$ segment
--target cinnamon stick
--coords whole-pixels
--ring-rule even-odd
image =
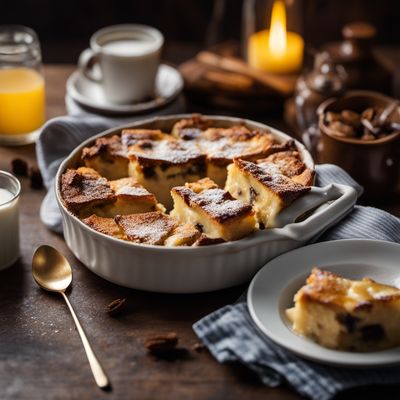
[[[245,75],[253,79],[259,83],[272,89],[284,96],[287,96],[293,93],[295,81],[292,77],[284,77],[260,71],[247,65],[245,62],[237,58],[231,57],[223,57],[207,51],[201,51],[196,57],[197,60],[209,66],[231,72]]]
[[[253,80],[249,77],[244,75],[231,72],[223,72],[215,70],[209,70],[204,73],[204,78],[211,82],[227,88],[233,90],[245,91],[250,89],[253,85]]]

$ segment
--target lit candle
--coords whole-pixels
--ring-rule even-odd
[[[303,60],[304,41],[300,35],[294,32],[288,32],[286,28],[286,12],[283,0],[276,0],[273,5],[271,19],[270,30],[265,30],[252,34],[249,39],[248,46],[248,63],[253,67],[267,72],[276,73],[292,73],[297,71],[301,68]]]

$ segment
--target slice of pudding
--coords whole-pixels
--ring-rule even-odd
[[[140,213],[158,210],[165,211],[164,207],[158,203],[154,195],[149,192],[133,178],[129,177],[116,180],[110,181],[99,175],[97,171],[86,167],[81,167],[76,170],[69,170],[62,176],[62,194],[66,207],[81,218],[85,218],[92,214],[96,214],[97,216],[111,218],[117,215]]]
[[[129,161],[126,152],[123,148],[120,136],[115,135],[111,137],[103,137],[96,139],[95,144],[90,147],[86,147],[83,149],[81,158],[86,166],[95,169],[102,177],[112,180],[128,176],[128,165]]]
[[[229,165],[228,170],[228,176],[225,189],[235,198],[251,204],[254,208],[260,228],[269,228],[274,227],[276,217],[284,208],[288,206],[295,200],[309,191],[311,188],[295,182],[283,174],[275,164],[265,162],[260,164],[235,158],[233,164]]]
[[[62,198],[67,209],[81,218],[85,218],[96,213],[99,208],[112,204],[115,200],[115,194],[106,178],[102,177],[93,169],[85,167],[81,167],[76,170],[72,169],[68,169],[63,175],[61,179],[61,192]]]
[[[296,294],[294,298],[295,306],[285,311],[293,326],[293,332],[308,337],[325,347],[339,350],[354,351],[377,351],[400,345],[400,290],[394,287],[378,283],[368,278],[360,280],[350,280],[314,267],[305,284]]]
[[[157,203],[157,198],[134,179],[136,178],[128,177],[126,178],[122,178],[117,180],[109,181],[110,186],[115,195],[115,201],[111,204],[102,208],[98,212],[100,216],[112,217],[119,215],[142,213],[159,210],[160,211],[165,211],[165,209],[162,205]]]
[[[307,168],[305,164],[302,160],[300,154],[297,150],[288,150],[286,151],[280,151],[272,154],[266,158],[258,160],[255,162],[261,166],[267,163],[272,163],[276,165],[282,174],[288,177],[295,182],[308,186],[313,184],[314,179],[315,175],[315,171]]]
[[[174,208],[170,214],[183,223],[189,223],[195,226],[210,239],[215,239],[220,238],[226,241],[237,240],[251,233],[255,228],[255,221],[254,212],[251,206],[239,200],[234,199],[229,193],[221,189],[212,181],[208,177],[198,182],[186,184],[185,186],[175,187],[170,191],[174,201]]]
[[[233,160],[233,158],[238,157],[248,160],[254,160],[268,156],[272,152],[277,150],[274,138],[269,131],[250,131],[246,126],[235,126],[228,128],[210,128],[205,131],[199,144],[200,147],[207,156],[207,176],[216,182],[220,187],[224,187],[227,176],[227,167]]]
[[[200,235],[200,232],[192,226],[180,224],[177,220],[170,216],[157,211],[148,213],[120,216],[116,216],[115,220],[122,231],[130,241],[137,243],[153,245],[178,246],[188,246],[193,244]]]
[[[155,195],[160,202],[168,209],[172,209],[172,200],[170,194],[171,187],[182,185],[187,182],[195,181],[205,176],[206,171],[205,164],[205,155],[200,152],[195,143],[188,141],[180,141],[176,140],[169,135],[162,134],[149,139],[140,140],[129,146],[129,175],[133,177],[148,190]]]
[[[86,225],[99,232],[119,239],[127,240],[126,236],[115,221],[114,218],[108,218],[100,217],[94,214],[82,220]]]
[[[212,122],[198,114],[194,114],[191,118],[186,118],[179,121],[175,123],[170,134],[177,139],[188,140],[196,140],[201,139],[204,131],[211,126]]]

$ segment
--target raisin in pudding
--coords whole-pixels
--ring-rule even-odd
[[[296,294],[294,298],[295,306],[286,311],[294,332],[312,339],[321,345],[332,349],[352,351],[376,351],[400,345],[400,290],[394,287],[378,283],[368,278],[360,280],[351,280],[314,267],[305,284]]]
[[[298,198],[309,191],[314,179],[314,171],[306,167],[293,140],[279,142],[269,130],[251,130],[244,124],[228,126],[197,115],[175,122],[170,133],[155,129],[123,129],[120,134],[97,138],[92,145],[83,149],[78,166],[69,169],[62,175],[60,189],[63,202],[67,209],[92,229],[117,239],[135,243],[165,246],[204,246],[240,239],[260,228],[273,228],[276,215]]]
[[[252,205],[255,211],[259,225],[267,228],[274,227],[276,217],[282,209],[288,206],[295,200],[309,191],[312,188],[296,182],[292,179],[284,175],[279,167],[273,163],[265,161],[259,164],[241,159],[234,159],[234,163],[228,167],[228,177],[226,185],[226,189],[230,192],[232,196]]]
[[[250,204],[241,201],[233,198],[229,193],[220,188],[212,181],[208,177],[196,183],[187,183],[185,186],[173,188],[171,192],[174,202],[174,208],[170,214],[182,222],[193,224],[195,226],[209,238],[220,238],[226,241],[235,240],[242,238],[252,232],[255,228],[255,221],[254,212]]]

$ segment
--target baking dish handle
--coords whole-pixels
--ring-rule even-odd
[[[353,187],[335,183],[321,188],[313,187],[310,193],[294,203],[280,214],[276,221],[278,226],[284,226],[281,228],[272,228],[270,233],[277,235],[281,238],[289,238],[298,241],[305,242],[320,235],[327,229],[335,224],[352,210],[357,200],[357,192]],[[315,211],[301,222],[293,222],[300,216],[313,209]]]

